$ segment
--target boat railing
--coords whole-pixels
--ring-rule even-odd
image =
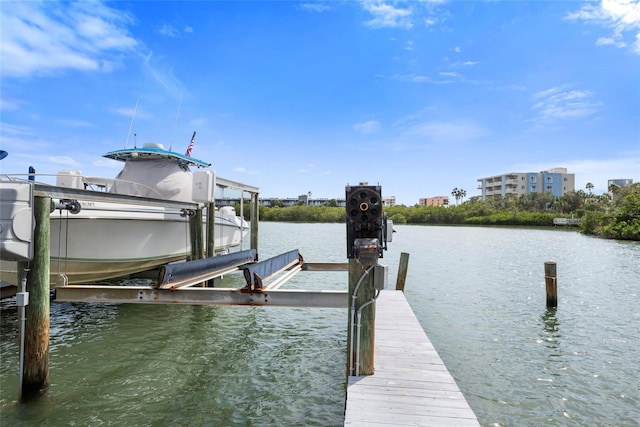
[[[162,195],[155,189],[144,184],[125,180],[89,176],[85,176],[78,173],[70,173],[70,171],[63,171],[56,174],[2,174],[1,177],[3,181],[23,182],[27,181],[43,185],[49,185],[61,187],[105,193],[111,193],[152,198],[163,199]],[[120,184],[120,189],[115,191],[114,186]],[[48,182],[46,181],[55,181],[55,183]]]

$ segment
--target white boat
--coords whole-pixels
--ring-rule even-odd
[[[194,181],[203,173],[191,172],[190,167],[205,168],[211,164],[194,158],[164,149],[161,144],[146,144],[141,148],[123,149],[106,153],[104,157],[124,162],[124,167],[115,179],[85,177],[78,171],[61,171],[56,178],[56,187],[99,191],[108,198],[110,194],[144,197],[141,202],[128,198],[124,202],[120,196],[116,202],[106,201],[102,198],[82,200],[82,194],[90,194],[82,190],[76,201],[55,201],[59,208],[66,203],[69,208],[54,210],[50,215],[51,286],[99,281],[153,269],[166,263],[188,259],[191,253],[189,218],[184,209],[169,201],[194,203],[193,191]],[[214,239],[216,252],[225,252],[240,246],[249,229],[247,222],[236,214],[234,207],[226,206],[215,211]],[[16,284],[16,263],[6,260],[3,252],[0,280]],[[205,213],[203,226],[207,226]]]

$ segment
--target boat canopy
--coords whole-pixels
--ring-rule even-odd
[[[164,149],[162,144],[149,143],[145,143],[142,148],[127,148],[109,152],[103,155],[103,157],[121,161],[151,159],[169,159],[177,162],[182,165],[200,167],[209,167],[211,164],[195,158]]]
[[[125,162],[122,170],[116,177],[110,189],[112,193],[171,200],[192,202],[192,187],[193,177],[188,166],[205,167],[211,165],[206,162],[170,151],[164,149],[161,144],[152,144],[148,143],[142,148],[125,149],[109,152],[104,157]]]

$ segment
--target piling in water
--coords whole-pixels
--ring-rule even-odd
[[[50,228],[50,211],[51,199],[47,197],[35,197],[34,205],[35,228],[34,233],[34,256],[27,275],[27,287],[29,294],[29,304],[21,309],[26,310],[26,318],[24,331],[24,363],[22,369],[21,399],[24,400],[46,390],[49,384],[49,345],[50,323]],[[20,275],[26,266],[22,261],[18,270]]]
[[[544,263],[545,275],[546,297],[546,303],[547,307],[557,307],[557,271],[555,262],[550,261]]]

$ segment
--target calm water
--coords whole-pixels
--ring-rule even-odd
[[[600,240],[565,231],[492,228],[396,226],[394,239],[381,262],[389,265],[389,284],[394,286],[400,252],[410,253],[406,295],[419,319],[484,426],[640,425],[640,244]],[[340,309],[124,305],[51,303],[50,389],[42,398],[27,404],[18,404],[17,311],[13,303],[3,302],[1,315],[0,364],[0,425],[140,425],[257,426],[288,425],[337,426],[343,424],[347,311]],[[260,253],[262,259],[297,247],[307,261],[345,261],[345,224],[303,224],[261,223]],[[347,285],[347,273],[302,272],[287,287],[343,290]],[[544,261],[558,262],[559,305],[556,311],[545,308]],[[219,285],[240,286],[242,280],[229,276]]]

